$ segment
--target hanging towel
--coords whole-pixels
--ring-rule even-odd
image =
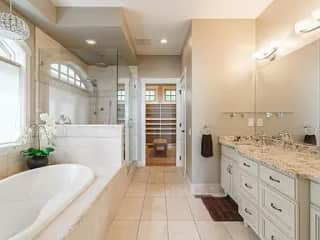
[[[313,145],[317,145],[317,142],[316,135],[306,135],[305,134],[304,143]]]
[[[206,158],[209,158],[214,156],[213,151],[213,146],[212,135],[210,134],[204,134],[202,135],[201,150],[201,155]]]

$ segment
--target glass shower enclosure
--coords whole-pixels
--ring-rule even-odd
[[[37,98],[37,111],[40,113],[47,113],[54,118],[57,124],[94,125],[105,125],[122,124],[124,127],[124,158],[129,164],[137,159],[137,148],[136,144],[137,120],[136,80],[132,71],[124,59],[119,58],[118,49],[101,49],[97,50],[87,49],[66,49],[61,48],[54,48],[40,49],[38,59],[39,63],[38,67]]]

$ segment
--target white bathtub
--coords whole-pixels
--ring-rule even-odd
[[[41,231],[79,195],[91,184],[94,178],[94,174],[91,169],[81,165],[71,164],[61,164],[37,169],[24,172],[0,181],[0,240],[31,240]]]

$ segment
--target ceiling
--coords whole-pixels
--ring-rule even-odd
[[[259,16],[262,12],[273,0],[181,0],[161,0],[159,1],[147,0],[59,0],[50,0],[58,7],[124,7],[125,9],[129,30],[135,46],[137,55],[180,55],[185,40],[188,34],[190,27],[191,18],[249,18],[253,19]],[[164,45],[159,44],[162,38],[168,39],[168,44]]]
[[[123,7],[93,7],[89,8],[75,7],[62,7],[56,8],[53,6],[53,13],[49,15],[56,18],[51,18],[46,15],[47,11],[43,11],[43,5],[39,5],[33,4],[32,0],[16,2],[15,6],[18,11],[24,15],[65,47],[82,59],[87,65],[115,65],[118,61],[124,64],[136,64],[136,53],[132,41],[129,37],[125,18],[123,16]],[[86,42],[87,39],[94,39],[97,45],[88,45]],[[50,9],[46,6],[46,10]]]

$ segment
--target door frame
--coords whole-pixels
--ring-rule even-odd
[[[146,165],[146,123],[145,125],[146,119],[146,103],[144,95],[146,89],[146,85],[151,84],[174,84],[176,85],[176,89],[177,93],[180,85],[180,78],[144,78],[142,79],[141,80],[141,160],[139,166],[145,167]],[[178,142],[180,138],[179,133],[180,135],[180,131],[176,131],[177,132],[176,137],[176,166],[181,166],[180,155],[180,147],[178,147]],[[181,106],[180,99],[176,97],[176,113],[177,119],[176,117],[177,127],[176,125],[177,130],[179,129],[178,127],[178,123],[180,120],[180,110]],[[177,94],[175,95],[178,96]]]
[[[185,68],[180,78],[179,88],[180,108],[179,107],[180,114],[179,119],[180,123],[178,128],[176,129],[179,129],[180,145],[179,143],[180,152],[180,156],[182,156],[183,157],[180,159],[181,165],[179,166],[184,168],[184,174],[186,177],[187,169],[187,153],[186,149],[187,139],[187,114],[186,97],[187,83],[186,79],[187,75],[187,68]],[[181,132],[184,131],[184,133]]]

